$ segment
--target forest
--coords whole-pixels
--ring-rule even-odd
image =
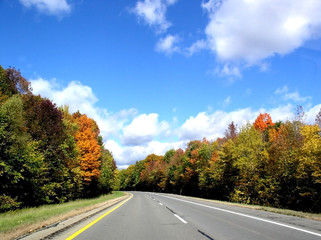
[[[0,65],[0,201],[0,212],[26,207],[32,207],[44,204],[61,203],[80,198],[87,198],[110,192],[114,185],[117,168],[111,152],[105,149],[98,125],[94,120],[79,112],[72,114],[68,111],[68,106],[58,107],[50,100],[32,94],[30,83],[14,68],[3,69]]]
[[[304,123],[304,113],[302,107],[298,106],[295,119],[291,121],[273,123],[269,114],[265,113],[258,116],[254,123],[249,123],[238,128],[233,122],[229,124],[224,137],[211,141],[206,139],[190,141],[185,149],[171,149],[162,156],[151,154],[144,159],[119,172],[119,180],[120,188],[126,190],[140,190],[173,193],[241,203],[269,206],[317,213],[321,213],[321,137],[320,133],[321,121],[321,110],[315,118],[315,125],[308,125]]]
[[[61,203],[80,198],[94,197],[109,192],[114,189],[167,192],[249,204],[253,204],[321,213],[321,111],[317,114],[314,125],[305,124],[303,107],[298,107],[295,119],[282,122],[273,122],[268,112],[260,114],[254,122],[241,126],[236,126],[232,121],[228,126],[223,137],[210,141],[206,139],[189,141],[185,149],[171,149],[162,156],[152,154],[123,170],[118,171],[111,152],[105,148],[97,123],[85,114],[69,112],[68,106],[57,107],[51,100],[32,94],[30,83],[14,68],[3,69],[0,65],[0,212],[52,203]]]

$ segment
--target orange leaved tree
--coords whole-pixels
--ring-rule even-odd
[[[254,127],[262,132],[266,130],[269,126],[270,127],[274,126],[274,123],[273,123],[271,118],[269,114],[265,113],[263,114],[261,113],[257,118],[255,121],[253,125]]]
[[[93,119],[88,118],[85,114],[80,116],[76,113],[74,116],[79,127],[75,135],[75,140],[76,138],[78,148],[80,152],[81,157],[80,162],[81,170],[81,174],[85,185],[86,184],[90,184],[94,179],[98,179],[100,172],[100,165],[101,149],[98,143],[99,129],[96,123]]]

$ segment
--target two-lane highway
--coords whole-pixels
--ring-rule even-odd
[[[93,223],[94,219],[90,219],[83,223],[56,236],[55,239],[74,239],[78,240],[85,239],[138,239],[142,240],[149,239],[213,239],[217,240],[230,239],[245,240],[258,239],[288,239],[299,240],[306,239],[308,240],[321,239],[321,222],[249,209],[186,198],[175,195],[139,192],[132,192],[133,197],[125,203],[114,210],[110,209],[103,213],[104,217],[99,218]]]

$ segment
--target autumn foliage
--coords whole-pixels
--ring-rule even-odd
[[[89,118],[85,115],[82,115],[75,119],[79,127],[75,135],[75,139],[80,153],[81,158],[80,156],[81,175],[83,179],[86,184],[90,183],[94,179],[98,179],[100,172],[99,167],[100,169],[100,162],[101,150],[98,144],[99,129],[95,121]]]
[[[321,212],[321,131],[319,126],[320,112],[316,119],[316,125],[308,125],[296,120],[284,122],[273,123],[269,113],[259,115],[253,124],[248,124],[237,129],[234,123],[229,124],[224,137],[211,141],[204,139],[202,141],[196,140],[191,141],[187,144],[186,149],[170,150],[163,156],[150,155],[144,160],[139,161],[119,173],[120,188],[130,190],[139,190],[158,191],[197,196],[244,203],[271,206],[313,212]]]
[[[50,100],[32,94],[29,82],[21,76],[20,72],[13,68],[3,69],[0,65],[0,190],[0,212],[12,210],[17,208],[38,206],[42,204],[55,203],[60,203],[83,197],[90,197],[109,192],[113,189],[117,170],[112,154],[102,145],[102,138],[99,134],[99,129],[95,121],[80,113],[70,114],[67,106],[59,108]]]
[[[274,125],[274,123],[273,123],[271,118],[269,114],[265,113],[263,114],[261,113],[257,118],[254,123],[253,125],[254,127],[262,132],[269,128],[269,127],[273,127]]]

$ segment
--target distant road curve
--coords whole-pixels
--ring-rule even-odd
[[[79,240],[84,239],[138,239],[142,240],[159,239],[200,239],[229,240],[233,239],[242,240],[272,239],[283,240],[310,240],[321,239],[321,222],[317,221],[256,210],[192,199],[171,194],[167,194],[143,192],[131,192],[134,196],[129,200],[113,210],[109,209],[102,213],[103,217],[98,216],[72,228],[56,236],[55,239],[75,239]]]

